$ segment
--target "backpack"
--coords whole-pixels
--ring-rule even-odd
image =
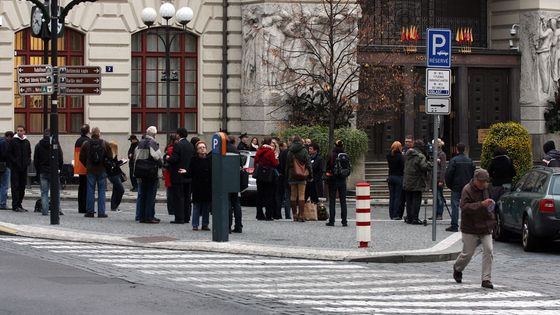
[[[89,162],[93,165],[98,165],[104,163],[105,159],[105,148],[103,145],[103,141],[97,140],[92,140],[94,141],[90,141],[89,156]]]
[[[334,162],[333,175],[340,178],[345,178],[349,176],[352,170],[351,162],[350,161],[349,156],[345,153],[339,153],[337,157]]]

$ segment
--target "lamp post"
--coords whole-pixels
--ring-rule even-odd
[[[165,68],[162,80],[166,82],[166,106],[167,126],[166,134],[169,135],[171,129],[170,106],[171,81],[178,80],[171,77],[170,62],[171,64],[170,58],[171,46],[180,33],[176,33],[171,36],[171,31],[174,27],[169,22],[174,15],[176,21],[181,25],[183,30],[185,30],[186,26],[192,19],[194,14],[190,7],[183,7],[176,11],[172,3],[166,2],[161,5],[159,11],[160,16],[166,21],[161,27],[165,30],[164,36],[156,32],[151,33],[159,38],[163,44],[165,49]],[[157,17],[157,13],[155,9],[147,6],[141,13],[141,18],[144,24],[149,28],[153,26]]]

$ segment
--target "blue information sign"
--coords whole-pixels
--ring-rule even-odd
[[[451,66],[451,46],[452,48],[451,30],[447,29],[427,29],[427,39],[426,62],[427,67],[450,68]]]

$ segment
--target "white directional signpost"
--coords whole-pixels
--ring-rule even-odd
[[[427,29],[426,68],[426,87],[425,114],[434,115],[434,128],[433,155],[433,200],[432,223],[432,240],[436,241],[437,196],[438,192],[437,164],[440,115],[450,115],[451,102],[450,98],[451,94],[451,65],[452,41],[451,30],[447,29]]]
[[[49,65],[23,65],[17,67],[17,73],[18,91],[20,95],[48,95],[53,93],[54,85],[53,68]]]

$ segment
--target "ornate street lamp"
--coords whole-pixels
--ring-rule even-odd
[[[194,14],[190,7],[183,7],[176,11],[172,3],[166,2],[160,6],[159,15],[165,20],[165,24],[161,26],[165,31],[165,36],[161,36],[158,32],[149,33],[157,36],[163,43],[165,50],[165,70],[161,80],[166,82],[166,105],[167,127],[166,132],[168,136],[171,130],[170,105],[170,83],[177,80],[176,73],[172,78],[170,67],[170,54],[171,46],[180,33],[175,33],[172,37],[170,33],[172,29],[176,29],[168,21],[175,16],[175,21],[181,25],[184,31],[186,28],[186,24],[192,20]],[[149,28],[155,24],[157,17],[157,13],[155,9],[147,6],[141,13],[141,18],[144,24]]]

